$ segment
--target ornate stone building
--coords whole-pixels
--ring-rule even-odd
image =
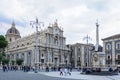
[[[120,34],[116,34],[118,35],[115,35],[102,39],[103,41],[103,51],[105,52],[106,66],[116,66],[120,65]]]
[[[68,45],[70,50],[72,51],[69,52],[70,58],[70,63],[73,67],[77,68],[78,66],[81,67],[91,67],[93,65],[92,62],[93,57],[92,54],[94,51],[92,50],[94,50],[93,46],[95,45],[91,44],[86,45],[88,44],[78,43],[74,43],[76,44]]]
[[[47,29],[43,30],[44,31],[39,31],[38,38],[38,42],[37,46],[38,44],[39,55],[39,59],[38,61],[39,65],[49,65],[47,64],[57,66],[65,64],[65,60],[67,65],[69,63],[69,59],[67,59],[69,55],[68,56],[68,51],[69,51],[67,47],[66,46],[66,39],[63,35],[63,31],[58,25],[56,21],[52,26],[48,26]],[[10,62],[11,60],[22,59],[24,60],[23,65],[29,65],[33,66],[35,62],[35,47],[36,33],[34,33],[28,36],[24,37],[21,38],[20,33],[17,29],[16,30],[15,24],[13,21],[12,26],[7,32],[6,35],[6,39],[7,39],[9,43],[6,49],[7,56],[10,58]]]

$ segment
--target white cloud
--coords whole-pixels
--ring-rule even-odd
[[[34,28],[33,30],[29,24],[30,21],[35,19],[35,17],[37,17],[42,21],[44,22],[46,26],[50,23],[54,22],[56,18],[58,21],[59,25],[63,27],[64,29],[64,35],[65,35],[67,39],[67,43],[84,42],[86,42],[82,40],[87,34],[90,36],[91,36],[93,41],[90,42],[95,43],[95,28],[96,30],[95,23],[97,18],[98,18],[100,25],[99,30],[100,28],[100,38],[105,38],[105,37],[113,35],[119,33],[120,25],[120,4],[119,6],[120,1],[118,0],[73,0],[49,0],[10,0],[12,1],[6,0],[1,0],[0,5],[1,5],[0,10],[0,16],[1,14],[3,15],[7,18],[12,20],[19,21],[25,24],[27,26],[25,27],[24,27],[16,25],[17,28],[19,29],[22,36],[24,35],[30,34],[36,30]],[[7,26],[6,28],[4,27],[0,27],[0,33],[5,33],[7,29],[11,27],[11,24],[8,24],[4,21],[0,22],[5,26]],[[102,41],[99,43],[102,44]]]
[[[79,17],[85,13],[89,11],[89,10],[86,6],[82,5],[80,6],[76,6],[68,9],[64,9],[61,13],[63,16],[63,17],[67,18],[72,17],[78,18]]]

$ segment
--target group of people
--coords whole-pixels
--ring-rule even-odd
[[[26,72],[30,71],[31,69],[34,70],[29,66],[24,66],[12,65],[3,65],[2,68],[3,72],[14,71],[20,70]]]
[[[58,67],[54,66],[52,67],[46,66],[45,70],[46,72],[53,71],[59,71],[61,76],[66,75],[64,76],[71,75],[72,68],[70,67],[59,67],[61,66]]]
[[[70,67],[65,67],[55,66],[49,67],[51,66],[47,66],[43,68],[42,67],[40,68],[39,66],[39,70],[42,69],[40,70],[45,70],[46,72],[53,71],[59,71],[61,76],[63,75],[67,76],[65,75],[71,75],[72,68]],[[34,71],[35,68],[30,66],[25,66],[11,65],[3,65],[2,68],[3,72],[12,71],[19,71],[17,70],[25,72],[31,71]]]
[[[3,72],[11,71],[15,71],[18,70],[18,66],[15,65],[13,66],[4,65],[2,66]]]
[[[65,68],[64,67],[58,66],[46,66],[45,69],[46,72],[53,71],[60,71],[61,68]],[[72,71],[72,67],[65,67],[71,72]],[[43,68],[42,67],[42,69],[43,69]]]
[[[60,68],[60,75],[64,75],[67,76],[67,74],[71,75],[71,73],[69,69],[65,68]]]

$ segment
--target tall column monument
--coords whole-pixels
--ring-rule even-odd
[[[99,68],[104,66],[105,64],[105,55],[102,51],[102,48],[99,44],[99,25],[97,20],[96,25],[96,41],[95,50],[93,54],[93,67]]]

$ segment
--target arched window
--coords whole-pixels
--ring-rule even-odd
[[[25,46],[23,43],[21,46]]]
[[[81,50],[79,46],[78,50],[80,51]]]
[[[10,43],[12,40],[10,37],[9,39]]]
[[[15,30],[15,34],[17,34],[17,30]]]
[[[44,54],[42,54],[42,57],[44,57]]]
[[[19,47],[19,45],[16,46]]]
[[[26,44],[29,45],[29,43]]]
[[[120,49],[120,42],[117,42],[116,45],[116,49]]]
[[[108,56],[108,59],[110,59],[110,56]]]
[[[80,57],[78,57],[78,61],[80,61]]]
[[[12,29],[10,29],[10,33],[12,33]]]
[[[55,36],[54,41],[55,45],[58,45],[58,36]]]
[[[111,50],[111,44],[109,42],[106,46],[106,50]]]

